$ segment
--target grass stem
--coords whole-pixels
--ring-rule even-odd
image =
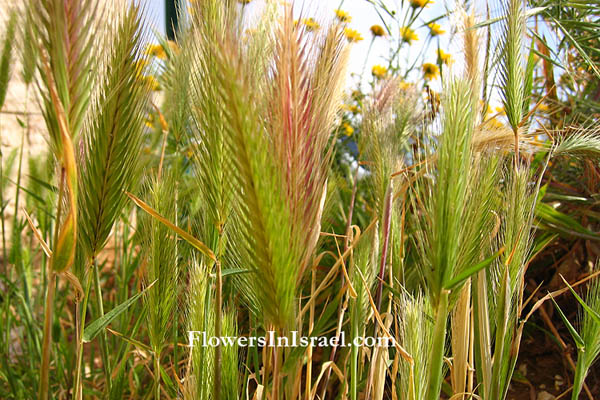
[[[73,397],[78,400],[82,400],[82,387],[81,383],[83,354],[83,338],[85,327],[85,323],[91,283],[91,279],[88,277],[84,296],[83,303],[78,314],[78,324],[77,329],[79,329],[77,347],[77,362],[75,370]]]
[[[160,385],[160,350],[158,349],[154,349],[154,381],[155,399],[158,400],[160,399],[160,394],[161,390]]]
[[[434,327],[431,360],[429,366],[429,375],[426,400],[438,400],[440,393],[443,377],[443,359],[445,351],[446,329],[448,314],[449,291],[442,290],[436,312],[436,318]]]
[[[100,336],[100,344],[102,360],[106,383],[106,392],[110,394],[111,382],[110,384],[111,376],[110,371],[109,356],[106,331],[104,329]],[[94,256],[92,263],[94,284],[95,298],[97,305],[98,318],[102,318],[104,314],[103,304],[98,265],[96,258]]]
[[[56,284],[55,280],[56,277],[54,272],[50,270],[50,273],[45,302],[44,333],[43,334],[42,357],[41,371],[39,390],[39,400],[48,400],[49,384],[49,370],[51,346],[51,341],[54,304],[55,288]]]
[[[4,169],[3,171],[4,158],[1,146],[0,147],[0,212],[1,222],[2,244],[2,256],[3,270],[5,274],[8,274],[7,258],[6,247],[5,219],[4,212],[5,209],[4,204]],[[2,130],[1,127],[1,118],[0,121],[0,134]]]
[[[216,270],[216,290],[215,313],[215,336],[220,338],[222,329],[222,280],[221,265],[219,259],[215,262]],[[215,348],[214,378],[214,400],[220,400],[221,380],[221,349],[218,344]]]
[[[52,268],[53,262],[51,261],[48,273],[48,282],[46,294],[44,317],[44,325],[41,363],[40,374],[39,393],[38,391],[39,400],[46,400],[48,397],[49,383],[49,373],[51,337],[51,330],[53,318],[55,287],[55,274]],[[66,171],[62,166],[60,176],[55,227],[54,234],[54,247],[58,240],[60,228],[60,219],[62,208],[62,203],[64,192],[64,185]]]
[[[350,379],[350,400],[358,400],[358,379],[359,381],[358,372],[358,350],[359,350],[357,346],[352,346],[351,350]],[[352,323],[352,339],[356,338],[359,334],[358,329],[358,323]],[[352,308],[354,309],[358,306],[356,305]]]

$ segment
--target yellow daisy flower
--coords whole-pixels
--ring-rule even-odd
[[[374,65],[372,68],[372,74],[376,79],[380,79],[384,78],[387,74],[387,68],[384,67],[380,65]]]
[[[346,37],[349,42],[358,42],[363,40],[363,38],[361,34],[357,31],[353,29],[349,28],[344,28],[344,33]]]
[[[252,0],[238,0],[238,2],[245,5],[246,4],[250,3]]]
[[[438,57],[438,61],[439,63],[448,65],[453,62],[451,55],[451,54],[445,52],[441,49],[438,49],[437,53]]]
[[[424,8],[430,4],[434,3],[433,2],[432,0],[410,0],[410,6],[416,9],[417,8]]]
[[[541,112],[548,112],[549,110],[549,109],[548,105],[543,102],[542,103],[538,105],[537,110]]]
[[[410,88],[412,84],[407,82],[403,80],[399,83],[399,88],[402,90],[406,90]]]
[[[356,100],[356,101],[360,101],[364,96],[362,92],[358,90],[354,90],[351,94],[352,98]]]
[[[430,30],[430,35],[434,37],[445,33],[445,31],[441,29],[441,25],[436,23],[429,23],[428,26]]]
[[[309,19],[304,19],[303,22],[306,28],[306,30],[310,32],[318,30],[320,27],[320,25],[312,18],[307,18]]]
[[[148,113],[147,117],[144,122],[147,127],[152,128],[153,128],[154,124],[154,118],[153,114]]]
[[[412,41],[416,41],[419,39],[417,33],[409,27],[403,27],[400,29],[400,33],[403,41],[409,44],[413,43],[412,42]]]
[[[354,128],[347,122],[343,122],[342,127],[343,133],[347,136],[351,136],[354,132]]]
[[[351,22],[352,18],[348,13],[342,10],[338,9],[336,9],[335,12],[337,18],[340,22],[347,23]]]
[[[145,54],[150,55],[148,56],[156,57],[160,59],[166,59],[166,53],[162,45],[158,44],[151,44],[146,47]]]
[[[370,27],[370,30],[374,37],[381,37],[386,35],[384,28],[379,25],[374,25]]]
[[[149,75],[142,77],[143,82],[147,84],[150,88],[152,91],[156,91],[160,90],[160,86],[158,82],[153,76]]]
[[[439,70],[438,66],[432,63],[424,63],[422,66],[423,73],[426,80],[431,80],[436,78],[439,74]]]
[[[492,118],[484,122],[486,128],[491,129],[501,129],[505,126],[504,125],[502,122],[495,118]]]
[[[353,114],[358,114],[360,110],[359,110],[358,106],[350,104],[345,104],[341,107],[346,111],[350,112]]]

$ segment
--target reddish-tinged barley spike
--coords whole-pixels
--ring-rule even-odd
[[[273,86],[271,94],[269,120],[269,131],[276,156],[284,171],[286,192],[294,223],[294,240],[303,243],[303,259],[299,278],[305,269],[315,247],[320,229],[320,220],[328,170],[331,160],[333,143],[330,136],[341,96],[341,82],[345,65],[345,47],[340,39],[341,31],[333,26],[322,35],[317,31],[309,31],[303,26],[293,24],[292,9],[288,9],[277,32],[278,38],[273,69]]]

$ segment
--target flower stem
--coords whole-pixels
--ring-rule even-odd
[[[359,88],[361,88],[364,75],[366,68],[367,62],[369,58],[369,55],[371,51],[374,41],[375,37],[372,37],[369,45],[368,50],[365,57],[365,60],[362,67],[361,72],[359,79],[360,79],[359,84]]]

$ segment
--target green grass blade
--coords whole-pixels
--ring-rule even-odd
[[[149,289],[153,286],[155,282],[153,282],[142,291],[131,297],[124,302],[115,307],[100,318],[97,319],[90,323],[85,329],[83,336],[83,340],[86,344],[91,341],[100,333],[118,316],[134,303]]]
[[[598,324],[600,324],[600,313],[589,306],[575,291],[572,287],[566,280],[565,278],[561,276],[561,277],[563,281],[569,288],[573,295],[583,308],[588,315]]]
[[[569,332],[575,341],[578,349],[584,351],[585,347],[585,343],[579,334],[573,326],[569,321],[566,316],[562,310],[556,302],[552,296],[551,299],[555,306],[563,322],[569,331]]]
[[[496,253],[482,261],[472,266],[465,269],[458,274],[446,284],[445,289],[449,290],[453,290],[467,279],[481,270],[487,267],[493,263],[496,258],[497,258],[504,252],[504,248],[502,248],[496,252]]]

